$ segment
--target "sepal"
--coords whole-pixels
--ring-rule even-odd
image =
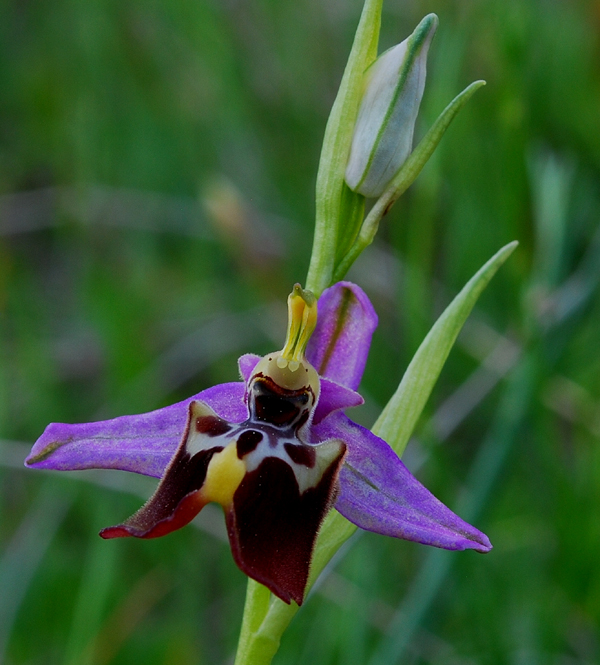
[[[342,281],[325,290],[318,301],[318,324],[307,347],[306,357],[315,367],[321,376],[354,390],[358,388],[364,371],[373,333],[378,323],[378,317],[369,299],[363,290],[352,282]]]
[[[244,399],[245,385],[240,382],[216,385],[181,402],[143,414],[123,416],[105,421],[76,424],[51,423],[36,442],[24,464],[31,468],[62,470],[77,470],[99,468],[124,470],[160,478],[179,445],[186,425],[190,400],[202,400],[222,418],[232,423],[240,423],[249,416]]]
[[[492,547],[487,536],[460,518],[436,498],[413,476],[387,443],[366,429],[354,423],[342,414],[333,414],[322,427],[319,434],[340,437],[347,443],[348,453],[340,473],[340,493],[335,507],[348,520],[363,529],[390,536],[451,550],[473,549],[480,552],[488,552]]]

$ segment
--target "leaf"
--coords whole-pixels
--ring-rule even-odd
[[[400,457],[401,456],[420,416],[458,334],[481,293],[499,268],[519,244],[513,241],[498,251],[471,279],[454,299],[436,322],[420,346],[408,367],[396,391],[384,409],[373,428],[373,432],[388,442]]]
[[[408,367],[396,392],[386,406],[372,429],[375,434],[386,440],[399,456],[402,454],[453,345],[460,331],[479,296],[500,267],[515,249],[519,242],[513,241],[499,250],[471,279],[453,300],[436,322],[420,346]],[[335,511],[331,511],[321,528],[313,556],[309,586],[313,584],[319,574],[337,550],[355,531],[356,527]]]

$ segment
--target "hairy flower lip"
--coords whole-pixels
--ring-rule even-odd
[[[363,529],[447,549],[486,552],[492,547],[485,535],[459,518],[418,482],[386,442],[346,417],[344,409],[363,403],[356,389],[360,383],[377,317],[369,300],[359,287],[349,282],[341,282],[324,291],[318,303],[318,323],[306,351],[306,359],[319,371],[321,388],[316,408],[300,429],[300,439],[281,439],[276,457],[266,451],[264,461],[252,467],[256,470],[245,474],[226,513],[233,554],[240,569],[267,586],[284,601],[302,603],[314,543],[322,520],[332,504],[349,520]],[[218,418],[238,428],[248,421],[249,382],[259,357],[249,354],[240,357],[239,366],[244,381],[217,385],[179,403],[153,412],[94,423],[49,425],[34,446],[25,463],[30,467],[63,470],[90,468],[116,468],[162,478],[160,488],[178,456],[183,469],[201,447],[225,449],[229,425],[214,429],[214,443],[188,438],[190,403],[201,403]],[[301,472],[302,465],[310,465],[305,454],[292,452],[298,444],[321,452],[322,464],[316,472]],[[197,478],[189,487],[181,486],[173,500],[175,517],[179,504],[197,488]],[[298,478],[309,478],[310,500],[298,483]],[[284,551],[292,558],[300,550],[292,566],[276,554]],[[250,533],[261,533],[262,546]],[[264,491],[264,487],[274,487],[275,495]],[[290,506],[287,513],[280,505]],[[292,458],[284,456],[291,450]]]

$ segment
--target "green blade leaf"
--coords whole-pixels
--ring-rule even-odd
[[[436,322],[420,346],[408,367],[397,390],[384,409],[373,428],[373,432],[387,441],[398,455],[402,454],[427,401],[459,332],[481,293],[499,268],[519,244],[515,241],[500,249],[471,279],[454,299]]]

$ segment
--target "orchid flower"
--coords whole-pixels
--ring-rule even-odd
[[[106,538],[131,536],[146,538],[162,536],[189,523],[208,502],[218,502],[224,509],[233,557],[242,571],[264,585],[285,602],[303,603],[315,540],[324,517],[333,507],[359,528],[450,550],[490,551],[489,538],[450,511],[413,477],[388,444],[365,428],[351,421],[343,411],[364,402],[357,392],[378,318],[366,294],[353,283],[341,282],[325,290],[318,301],[297,284],[288,300],[289,320],[285,348],[265,356],[243,355],[238,362],[243,381],[217,385],[171,406],[148,413],[83,424],[50,424],[31,450],[25,464],[34,468],[64,470],[99,468],[119,469],[161,478],[156,492],[140,510],[120,525],[104,529],[100,535]]]

